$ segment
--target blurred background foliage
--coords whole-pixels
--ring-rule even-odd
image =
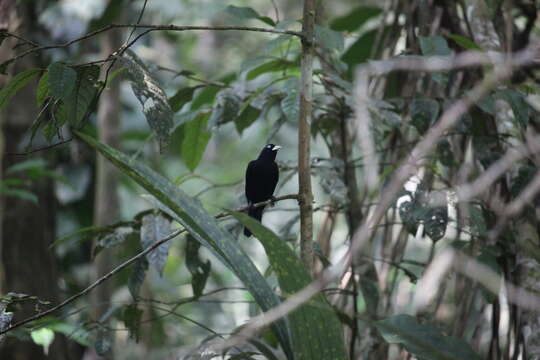
[[[273,0],[225,1],[197,0],[116,0],[6,1],[7,30],[23,38],[2,34],[1,69],[6,75],[0,95],[3,128],[2,207],[0,328],[7,326],[13,313],[17,322],[83,290],[94,280],[180,227],[196,224],[204,230],[184,233],[114,276],[109,282],[50,316],[9,332],[0,347],[0,358],[86,358],[210,359],[214,355],[210,344],[233,333],[261,310],[267,291],[277,290],[273,300],[301,289],[310,279],[295,257],[300,219],[295,200],[282,201],[266,209],[263,223],[276,234],[256,228],[260,241],[241,237],[242,215],[219,218],[219,228],[204,216],[244,206],[243,181],[245,167],[267,142],[282,145],[277,160],[282,170],[276,196],[297,193],[297,134],[301,44],[297,36],[240,31],[153,31],[139,38],[127,51],[115,52],[145,29],[117,28],[66,46],[57,47],[12,61],[13,57],[37,46],[64,43],[111,24],[252,26],[300,32],[303,2]],[[527,198],[517,217],[501,227],[505,204],[517,199],[536,180],[537,150],[519,158],[490,188],[465,202],[455,202],[455,186],[475,179],[511,149],[538,142],[538,79],[534,68],[524,68],[474,106],[442,140],[415,176],[409,180],[362,253],[357,255],[350,270],[302,312],[303,319],[267,329],[246,344],[228,349],[227,359],[339,359],[347,357],[357,359],[533,359],[540,354],[540,323],[537,311],[509,300],[502,279],[534,294],[540,292],[539,241],[535,198]],[[538,40],[537,5],[534,1],[455,1],[422,0],[342,1],[317,4],[311,168],[314,187],[314,225],[317,272],[339,261],[349,248],[352,236],[378,200],[366,188],[363,156],[358,146],[353,89],[355,67],[368,61],[394,58],[456,55],[468,50],[515,52]],[[379,162],[377,169],[380,192],[399,164],[448,107],[479,82],[491,70],[487,67],[435,73],[397,72],[370,80],[371,130]],[[489,281],[461,270],[451,251],[462,252],[493,275]],[[249,261],[232,254],[243,251],[263,276],[266,288],[250,287]],[[172,209],[179,204],[194,209],[185,216]],[[95,149],[109,160],[96,160]],[[107,143],[124,154],[116,153],[100,143]],[[73,141],[75,128],[84,131]],[[62,145],[33,153],[58,142]],[[286,258],[293,266],[282,268]],[[286,348],[291,335],[293,350]]]

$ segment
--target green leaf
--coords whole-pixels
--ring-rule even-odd
[[[140,325],[143,313],[143,310],[139,309],[136,304],[130,304],[124,308],[122,315],[122,319],[125,325],[129,332],[129,337],[133,339],[137,342],[139,341],[140,329]]]
[[[285,71],[285,70],[298,67],[298,63],[289,61],[284,59],[276,59],[262,64],[254,68],[247,73],[246,80],[252,80],[263,74],[271,72]]]
[[[378,31],[377,29],[366,32],[346,50],[346,52],[342,55],[341,60],[349,65],[359,64],[367,61],[371,55],[371,51],[375,40],[376,35]]]
[[[97,150],[107,159],[157,199],[162,205],[162,209],[177,221],[204,246],[208,248],[221,262],[231,269],[244,284],[264,312],[280,304],[279,298],[272,289],[231,234],[220,227],[214,217],[207,213],[198,201],[188,196],[178,187],[168,180],[141,163],[134,161],[128,156],[82,133],[75,131],[76,136],[93,148]],[[285,320],[279,320],[273,324],[272,328],[289,360],[293,359],[291,343],[289,337],[289,331]]]
[[[169,220],[162,216],[154,214],[148,214],[142,218],[142,222],[140,234],[141,245],[144,250],[151,246],[156,242],[166,237],[172,232],[171,228],[171,224]],[[146,255],[149,264],[153,266],[162,277],[164,268],[167,258],[171,242],[169,241],[161,245]]]
[[[49,75],[48,71],[45,71],[41,78],[40,78],[36,92],[36,102],[38,107],[42,107],[45,102],[45,101],[49,96]]]
[[[192,87],[187,87],[179,89],[170,99],[169,97],[169,103],[173,112],[178,112],[183,106],[183,105],[192,100],[195,90],[200,86],[194,86]]]
[[[199,253],[200,243],[195,240],[191,235],[186,236],[185,257],[186,265],[192,276],[192,287],[194,296],[198,297],[202,295],[205,286],[210,273],[211,265],[210,261],[203,262],[200,257]]]
[[[336,31],[347,31],[351,32],[359,28],[363,25],[370,19],[382,13],[382,9],[374,7],[361,6],[356,8],[349,13],[343,16],[338,17],[331,21],[330,28]]]
[[[20,89],[25,86],[28,82],[38,74],[42,70],[35,68],[37,69],[30,69],[19,73],[10,80],[0,91],[0,109],[2,109],[16,93]]]
[[[316,41],[320,46],[325,48],[329,50],[334,50],[341,51],[343,50],[345,41],[343,36],[340,32],[332,30],[323,26],[315,25],[315,37]]]
[[[440,105],[438,101],[434,99],[428,98],[416,98],[411,101],[410,106],[410,111],[411,121],[413,125],[418,131],[420,134],[424,134],[437,120],[440,112]]]
[[[68,100],[70,96],[76,85],[77,79],[77,73],[75,70],[60,62],[53,62],[48,68],[49,77],[48,75],[49,86],[50,92],[53,97],[66,101]]]
[[[212,115],[208,122],[208,128],[210,129],[216,126],[230,122],[235,120],[238,115],[240,108],[241,98],[237,95],[229,90],[225,90],[220,93],[218,97],[217,103],[212,112]]]
[[[454,34],[449,34],[444,36],[451,40],[459,46],[467,50],[482,50],[480,46],[478,45],[472,40],[470,38]]]
[[[67,121],[69,121],[74,127],[78,128],[82,125],[82,122],[85,118],[97,94],[98,90],[96,86],[99,76],[100,68],[97,66],[90,66],[82,68],[77,71],[77,80],[74,90],[69,97],[65,101]]]
[[[434,326],[430,324],[419,324],[413,316],[403,314],[394,316],[375,322],[375,325],[386,342],[392,344],[402,344],[408,352],[422,360],[480,360],[480,357],[474,352],[469,344],[460,339],[444,335]]]
[[[501,90],[497,90],[494,95],[499,98],[504,99],[511,107],[517,124],[524,128],[528,125],[529,121],[530,113],[530,107],[525,98],[525,95],[520,92],[516,90],[510,89],[503,89]]]
[[[240,19],[256,19],[261,21],[271,26],[275,26],[276,24],[271,18],[258,14],[255,10],[249,7],[238,7],[233,5],[229,5],[225,10],[229,14]]]
[[[48,354],[48,350],[54,339],[54,332],[51,330],[45,327],[44,327],[37,330],[31,331],[30,335],[35,344],[43,346],[44,352],[47,356]]]
[[[215,98],[217,94],[222,88],[217,86],[211,85],[209,85],[204,88],[197,96],[192,102],[191,107],[190,109],[193,111],[197,110],[206,104],[212,102]]]
[[[325,360],[331,359],[335,360],[347,359],[342,332],[341,324],[337,315],[323,295],[318,294],[299,308],[288,315],[296,359]],[[243,213],[231,211],[232,215],[252,232],[262,244],[265,249],[271,265],[278,278],[279,284],[282,292],[285,297],[292,295],[301,290],[312,282],[311,277],[299,259],[290,247],[274,233],[259,222]]]
[[[128,288],[134,300],[137,300],[139,295],[140,289],[144,281],[149,265],[147,259],[143,257],[137,260],[134,265],[128,279]]]
[[[150,127],[156,135],[159,142],[160,152],[162,152],[168,143],[170,132],[173,126],[173,113],[165,93],[157,81],[149,71],[141,60],[135,53],[128,49],[123,56],[117,58],[127,69],[133,92],[141,104],[147,121]]]
[[[33,193],[29,191],[22,189],[7,187],[5,187],[0,184],[0,193],[4,196],[11,196],[30,201],[36,204],[38,204],[38,197]]]
[[[193,172],[196,168],[201,160],[211,136],[211,132],[207,130],[207,124],[210,114],[208,113],[201,113],[193,120],[183,125],[184,127],[184,134],[181,149],[181,153],[182,159],[188,168]]]
[[[449,47],[447,41],[444,37],[436,35],[427,37],[421,36],[418,37],[423,55],[428,56],[448,56],[452,55],[452,51]],[[430,76],[434,79],[433,80],[445,87],[448,81],[448,76],[446,72],[441,73],[434,73]]]
[[[444,37],[437,35],[433,36],[429,36],[427,37],[423,36],[419,36],[420,45],[423,55],[430,56],[449,56],[452,54],[452,50],[448,47],[448,43]]]
[[[286,116],[289,121],[297,122],[299,118],[299,79],[295,77],[292,77],[285,82],[284,87],[285,96],[281,102],[281,106],[282,110]]]
[[[256,121],[260,114],[261,110],[250,105],[248,105],[240,114],[236,119],[235,124],[236,128],[240,135],[242,134],[244,130],[250,126]]]

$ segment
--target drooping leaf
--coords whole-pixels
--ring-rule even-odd
[[[341,324],[336,313],[324,297],[319,294],[288,315],[296,359],[325,360],[331,359],[336,360],[347,359],[342,332]],[[262,244],[265,249],[271,265],[278,278],[280,287],[285,297],[292,295],[311,283],[312,279],[300,260],[289,246],[270,230],[254,219],[243,213],[231,211],[232,215],[252,232]]]
[[[141,163],[133,161],[126,155],[82,133],[75,131],[76,136],[98,151],[116,166],[151,194],[162,204],[162,210],[165,211],[177,221],[204,246],[208,248],[219,260],[233,271],[248,289],[260,307],[265,311],[280,304],[280,300],[249,258],[231,235],[220,227],[215,219],[205,211],[198,201],[189,197],[178,187],[171,182]],[[279,320],[271,326],[289,360],[293,359],[292,350],[287,323],[283,320]]]
[[[38,107],[42,107],[49,94],[49,81],[48,79],[49,75],[48,71],[45,71],[39,81],[38,86],[36,90],[36,103]]]
[[[422,360],[480,360],[480,357],[474,352],[469,344],[460,339],[444,335],[434,326],[430,324],[419,324],[413,316],[403,314],[394,316],[375,322],[375,325],[386,342],[392,344],[400,344],[404,346],[407,351]]]
[[[211,133],[207,128],[207,124],[210,114],[208,113],[200,113],[195,119],[183,125],[184,127],[184,134],[181,149],[181,153],[182,159],[188,168],[192,171],[196,169],[202,158],[208,143],[211,137]]]
[[[356,8],[347,14],[343,16],[338,17],[331,21],[330,28],[336,31],[347,31],[351,32],[359,28],[372,18],[382,13],[382,9],[374,7],[362,6]]]
[[[169,141],[169,134],[173,124],[173,113],[165,93],[157,81],[148,70],[144,64],[135,53],[128,49],[123,56],[117,58],[127,69],[131,83],[133,92],[143,107],[143,112],[150,127],[155,133],[158,139],[161,153],[164,149]]]
[[[68,100],[70,96],[76,85],[77,79],[77,72],[72,68],[60,62],[55,62],[48,66],[48,74],[49,90],[51,95],[56,98],[66,101]]]
[[[238,115],[239,109],[240,111],[241,98],[237,95],[231,91],[225,90],[220,93],[217,100],[217,104],[215,105],[210,118],[208,122],[208,128],[211,129],[216,126],[224,124],[235,120]]]
[[[142,222],[140,234],[141,245],[144,250],[151,246],[156,242],[166,237],[172,232],[170,221],[164,217],[158,214],[148,214],[142,218]],[[146,255],[149,264],[155,268],[161,276],[163,274],[163,270],[167,259],[171,242],[169,241],[161,245]]]
[[[96,84],[98,80],[100,70],[98,66],[91,66],[87,67],[83,67],[77,71],[77,79],[74,90],[72,92],[65,101],[67,119],[73,127],[79,128],[82,124],[82,122],[85,118],[91,106],[94,101],[98,91]]]
[[[285,96],[281,102],[281,107],[288,120],[293,122],[297,122],[299,118],[299,79],[295,77],[292,77],[285,82],[284,87]]]
[[[143,283],[149,266],[147,258],[142,257],[136,261],[129,276],[128,281],[128,288],[134,300],[137,300],[139,295],[140,289]]]
[[[142,317],[143,310],[138,308],[136,304],[131,304],[123,308],[122,319],[127,328],[129,332],[129,337],[133,339],[137,342],[139,341],[140,331],[140,325]]]
[[[29,69],[19,73],[10,80],[0,91],[0,109],[2,109],[16,93],[20,89],[23,87],[41,71],[40,69]]]
[[[245,129],[252,125],[259,116],[261,112],[261,110],[250,105],[249,105],[243,109],[243,110],[236,119],[235,124],[236,128],[240,135],[242,134]]]
[[[271,26],[275,26],[276,24],[270,17],[262,16],[258,13],[251,7],[239,7],[232,5],[230,5],[224,10],[228,13],[238,18],[243,19],[256,19],[261,21]]]
[[[211,264],[209,260],[205,262],[201,260],[199,253],[200,243],[195,240],[190,234],[186,238],[185,255],[186,253],[186,265],[188,269],[192,276],[192,288],[194,296],[198,297],[202,295],[205,286],[209,275],[210,274]]]

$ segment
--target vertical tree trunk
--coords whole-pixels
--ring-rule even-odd
[[[96,166],[96,183],[94,205],[94,225],[99,226],[105,226],[115,221],[119,216],[119,203],[117,191],[118,179],[118,170],[108,161],[98,154]],[[120,117],[119,82],[114,82],[103,91],[100,98],[98,112],[98,135],[100,141],[113,147],[118,147]],[[91,294],[92,316],[97,322],[110,306],[110,300],[112,293],[111,282],[105,282],[96,288]],[[95,258],[92,276],[94,281],[109,271],[115,266],[110,252],[103,251]],[[105,57],[114,52],[121,46],[121,35],[119,31],[114,31],[101,38],[100,44]]]
[[[29,294],[56,304],[59,299],[58,279],[54,254],[49,248],[55,237],[55,200],[52,180],[45,178],[32,181],[29,190],[37,196],[39,204],[13,196],[2,196],[1,203],[0,263],[3,271],[0,286],[0,293],[12,292]],[[1,117],[4,140],[4,150],[2,162],[4,170],[14,164],[26,160],[49,157],[47,153],[39,153],[23,157],[5,155],[20,151],[19,145],[38,112],[34,104],[36,81],[32,82],[19,91]],[[33,2],[17,5],[15,0],[0,0],[1,26],[24,37],[30,37],[36,17]],[[14,337],[7,337],[0,349],[0,359],[21,360],[36,360],[48,358],[41,347],[30,341],[22,341]],[[57,335],[48,352],[55,359],[69,359],[67,345],[64,337]],[[22,70],[39,66],[34,57],[28,57],[11,68],[10,72],[14,74]],[[8,38],[0,49],[0,62],[14,55],[13,46],[17,43]],[[15,312],[14,321],[20,320],[35,313],[35,304],[29,304],[20,311]],[[1,81],[5,83],[9,79],[2,77]]]

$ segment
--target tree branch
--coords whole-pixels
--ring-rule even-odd
[[[310,160],[310,148],[311,126],[312,106],[313,68],[314,44],[313,46],[315,15],[315,0],[304,0],[303,25],[303,33],[304,37],[302,43],[300,96],[299,113],[298,148],[299,199],[300,211],[300,250],[301,258],[306,268],[310,273],[314,273],[313,238],[313,197],[311,183]]]

